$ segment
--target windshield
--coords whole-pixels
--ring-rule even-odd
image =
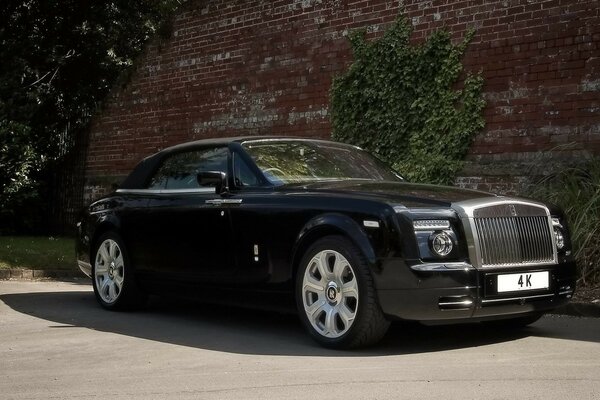
[[[342,180],[355,179],[389,181],[399,181],[404,180],[382,163],[364,151],[351,146],[329,142],[302,140],[292,140],[268,139],[264,140],[248,141],[242,144],[246,151],[253,159],[258,167],[272,184],[279,184],[331,180]]]

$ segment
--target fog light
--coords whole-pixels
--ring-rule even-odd
[[[433,252],[440,257],[444,257],[451,253],[453,246],[452,240],[450,236],[444,232],[433,233],[430,237],[430,246]]]
[[[559,228],[555,227],[554,230],[554,231],[556,246],[558,250],[562,250],[563,249],[565,245],[565,241],[564,236],[562,232]]]

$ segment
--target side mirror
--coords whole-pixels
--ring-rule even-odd
[[[226,173],[219,171],[204,171],[197,174],[197,181],[200,187],[204,187],[211,186],[215,187],[215,192],[219,194],[223,192],[223,190],[227,188]]]

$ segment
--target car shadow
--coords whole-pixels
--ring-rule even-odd
[[[51,322],[50,328],[74,326],[196,348],[244,354],[319,356],[368,356],[395,355],[434,352],[506,342],[529,336],[536,336],[600,342],[600,335],[584,329],[569,328],[568,324],[552,324],[552,318],[545,318],[528,328],[520,330],[500,330],[482,325],[426,326],[418,324],[394,323],[383,340],[375,347],[358,351],[338,351],[322,348],[308,336],[296,315],[203,304],[179,299],[155,300],[145,310],[133,312],[109,312],[99,307],[91,291],[72,291],[10,294],[0,295],[0,299],[13,310]]]

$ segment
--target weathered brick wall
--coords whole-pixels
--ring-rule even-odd
[[[153,42],[137,63],[136,70],[125,88],[116,88],[92,124],[86,169],[88,199],[103,194],[108,184],[124,175],[144,156],[175,143],[209,137],[255,134],[293,135],[326,137],[330,135],[328,91],[333,77],[344,70],[352,59],[346,35],[351,29],[364,28],[374,37],[380,35],[404,8],[414,27],[414,40],[421,40],[434,29],[447,28],[458,41],[470,27],[477,32],[465,58],[466,69],[482,72],[485,78],[486,127],[473,142],[465,169],[457,181],[459,185],[508,192],[518,191],[530,174],[538,174],[536,165],[554,165],[559,160],[567,162],[600,155],[600,1],[553,0],[455,1],[292,0],[264,1],[205,0],[188,3],[174,19],[172,37]]]

